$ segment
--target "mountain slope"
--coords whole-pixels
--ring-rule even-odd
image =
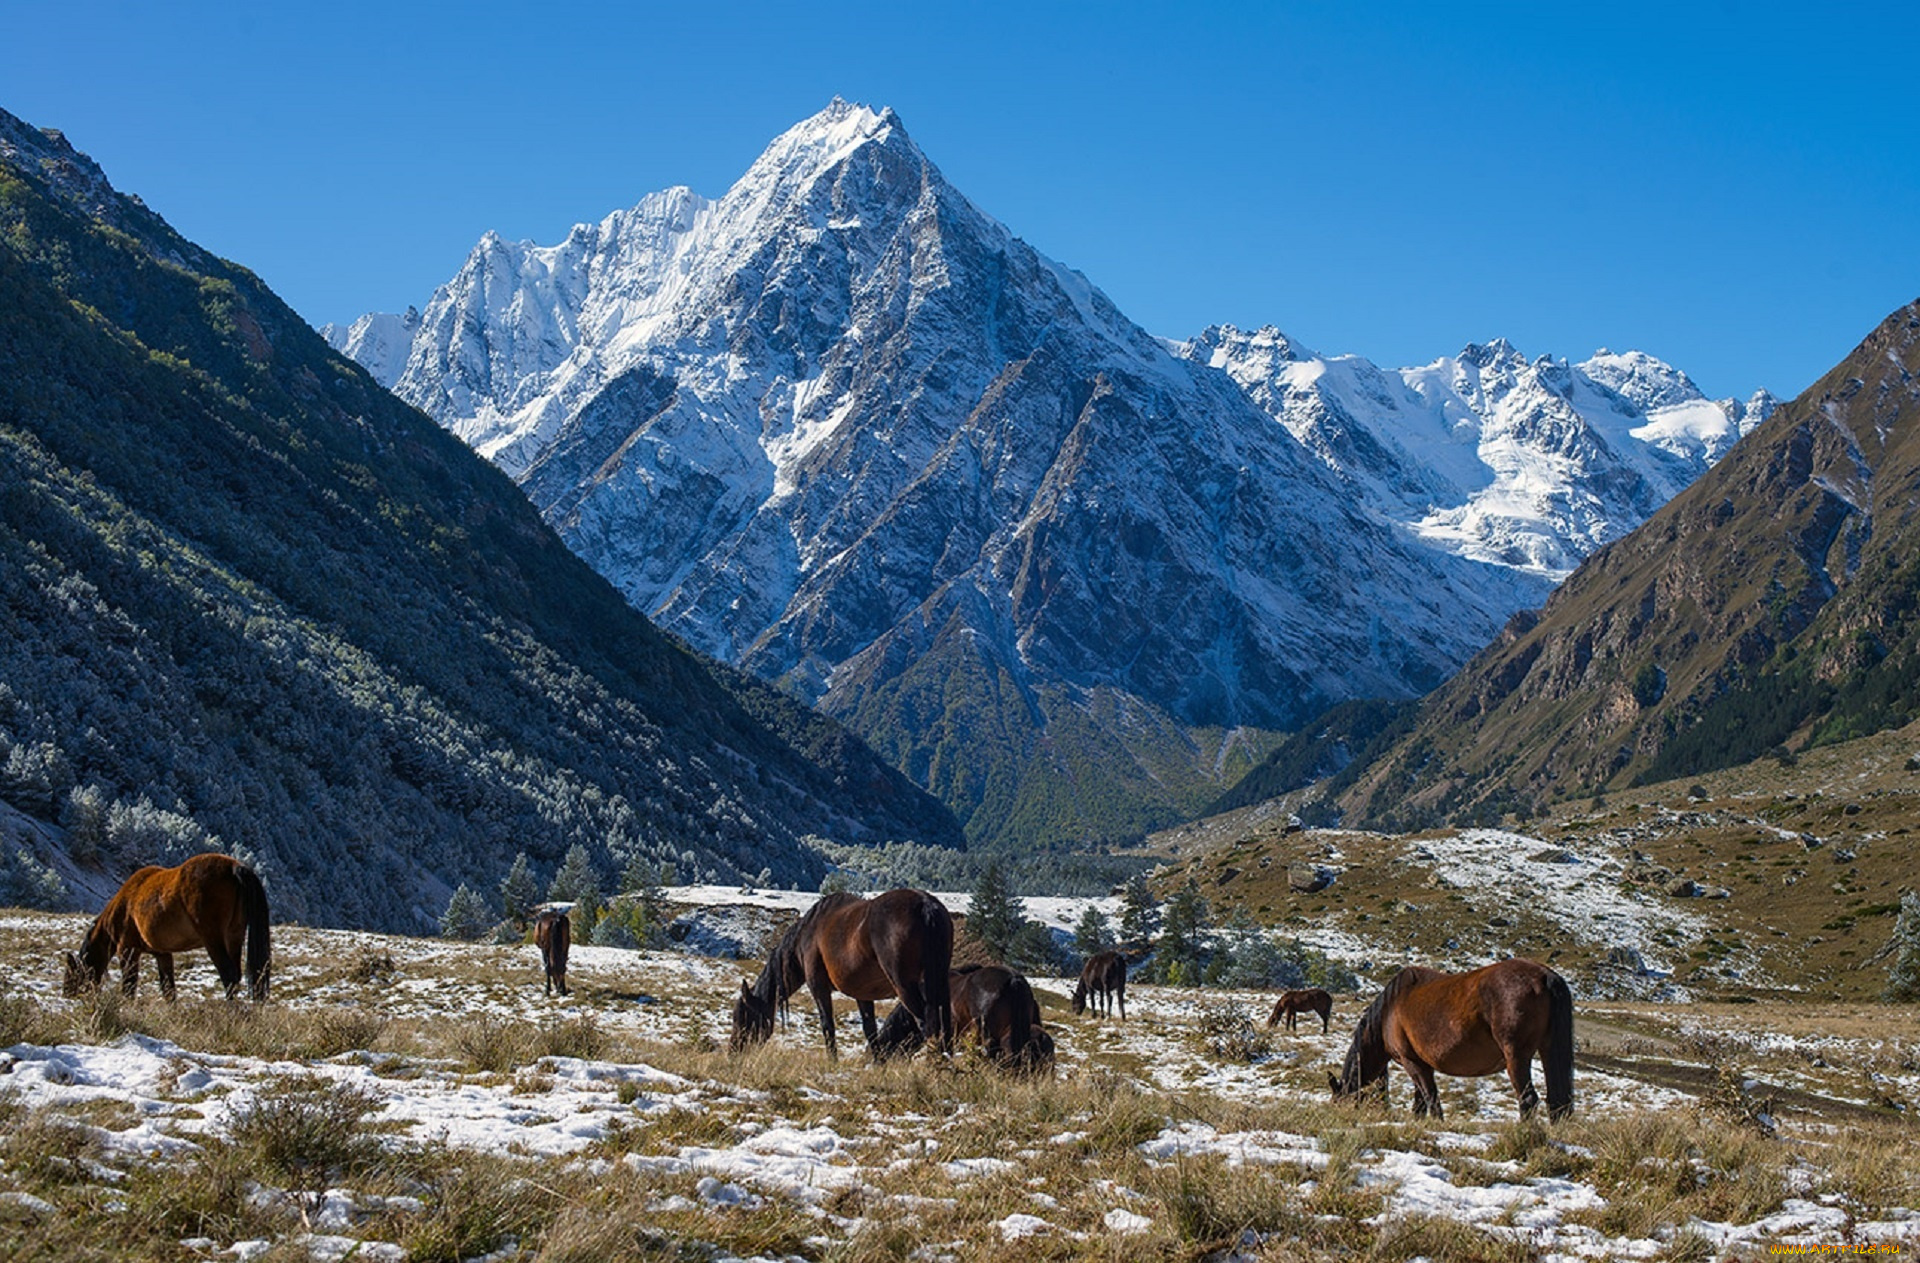
[[[733,670],[704,663],[649,625],[552,535],[510,481],[330,349],[252,275],[187,243],[61,139],[0,113],[0,748],[0,798],[35,816],[63,821],[86,859],[114,871],[215,838],[258,855],[283,913],[315,922],[417,929],[462,879],[490,886],[520,848],[549,868],[577,841],[613,871],[633,857],[699,870],[817,881],[822,865],[797,839],[958,841],[951,817],[837,726]]]
[[[1577,520],[1579,540],[1515,562],[1510,545],[1463,546],[1484,519],[1421,534],[1411,496],[1380,487],[1420,476],[1401,449],[1402,470],[1362,476],[1294,431],[1300,408],[1265,412],[1235,375],[1223,332],[1176,347],[1146,335],[1081,276],[1043,257],[967,201],[912,142],[894,113],[837,103],[779,138],[721,199],[668,189],[546,248],[488,236],[415,318],[370,316],[329,336],[515,477],[569,544],[661,624],[701,649],[817,701],[955,809],[976,841],[1071,844],[1138,831],[1198,810],[1283,731],[1345,698],[1414,698],[1466,660],[1516,610],[1537,605],[1569,559],[1615,529],[1600,514],[1637,521],[1684,478],[1651,485],[1631,462],[1619,480],[1640,479]],[[1580,413],[1516,407],[1506,446],[1524,428],[1621,464]],[[1381,431],[1454,420],[1440,404],[1408,404],[1406,417],[1380,413]],[[1674,403],[1704,403],[1681,375],[1666,371]],[[1460,474],[1456,506],[1495,477]]]
[[[1894,313],[1847,359],[1736,445],[1724,459],[1632,534],[1592,555],[1535,616],[1517,616],[1497,641],[1424,703],[1417,727],[1342,798],[1351,818],[1378,824],[1414,824],[1448,815],[1487,814],[1648,778],[1682,776],[1744,762],[1785,746],[1839,740],[1907,722],[1920,711],[1920,543],[1912,493],[1920,474],[1920,304]]]

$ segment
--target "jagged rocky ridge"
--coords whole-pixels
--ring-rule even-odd
[[[1850,356],[1763,424],[1634,532],[1590,556],[1537,613],[1517,615],[1498,639],[1423,703],[1413,730],[1368,767],[1339,801],[1350,821],[1390,828],[1533,809],[1558,799],[1728,767],[1898,726],[1920,714],[1920,537],[1912,490],[1920,481],[1920,303],[1891,314]]]
[[[267,875],[281,917],[411,931],[430,924],[458,881],[491,891],[518,849],[550,872],[570,845],[584,843],[609,878],[633,858],[705,872],[815,884],[825,864],[804,840],[959,842],[952,817],[840,727],[736,670],[702,660],[655,629],[559,541],[510,480],[328,347],[253,275],[188,243],[62,139],[0,112],[0,800],[57,830],[5,829],[0,880],[90,871],[110,886],[134,866],[215,843],[251,852]],[[54,838],[73,855],[21,857]]]
[[[1046,259],[966,201],[909,139],[896,115],[838,103],[783,135],[720,200],[672,188],[545,247],[488,237],[416,317],[369,316],[328,336],[513,475],[572,547],[664,625],[703,649],[819,702],[955,808],[978,840],[1074,841],[1144,829],[1204,803],[1279,731],[1344,697],[1414,697],[1445,678],[1516,610],[1536,605],[1577,554],[1642,517],[1712,453],[1702,443],[1669,460],[1619,436],[1658,407],[1706,407],[1732,432],[1749,418],[1701,400],[1684,377],[1645,357],[1601,357],[1576,375],[1553,362],[1528,363],[1500,344],[1398,379],[1377,407],[1362,397],[1388,378],[1360,361],[1274,357],[1275,337],[1218,330],[1176,346],[1149,337],[1079,275]],[[1462,400],[1496,401],[1474,417],[1480,442],[1458,430]],[[1435,427],[1459,459],[1431,461]],[[1579,487],[1584,459],[1604,487]]]

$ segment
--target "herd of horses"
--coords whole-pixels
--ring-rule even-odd
[[[928,892],[899,888],[873,897],[838,892],[821,897],[775,944],[757,980],[743,980],[732,1010],[731,1048],[739,1052],[766,1042],[802,986],[813,997],[828,1056],[838,1058],[833,994],[854,999],[871,1054],[879,1061],[970,1039],[990,1061],[1016,1072],[1051,1072],[1056,1048],[1028,979],[1002,965],[954,965],[954,921],[945,906]],[[1411,965],[1396,973],[1360,1016],[1339,1075],[1328,1076],[1335,1099],[1384,1090],[1389,1066],[1398,1063],[1414,1085],[1416,1114],[1441,1116],[1435,1073],[1473,1078],[1506,1071],[1523,1118],[1538,1107],[1531,1066],[1537,1055],[1544,1068],[1548,1114],[1557,1120],[1572,1110],[1574,1033],[1571,992],[1563,979],[1544,965],[1516,957],[1459,975]],[[262,881],[249,866],[222,854],[202,854],[171,869],[148,865],[129,877],[87,929],[79,952],[66,954],[65,990],[70,996],[100,985],[110,962],[118,960],[125,994],[134,995],[141,955],[154,955],[163,995],[174,997],[173,954],[204,948],[232,1000],[243,978],[254,1001],[266,1000],[270,967],[268,908]],[[1108,950],[1086,961],[1073,998],[1073,1013],[1125,1017],[1126,957]],[[564,996],[571,931],[566,907],[548,905],[532,918],[547,990]],[[1322,989],[1282,992],[1267,1022],[1294,1030],[1297,1013],[1316,1012],[1329,1031],[1332,997]],[[896,1001],[884,1025],[876,1020],[876,1003]]]

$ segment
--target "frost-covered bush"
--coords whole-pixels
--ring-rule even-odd
[[[65,882],[53,869],[37,861],[29,851],[10,842],[0,841],[0,906],[13,906],[49,910],[67,910],[71,902]]]
[[[1893,959],[1888,971],[1888,979],[1884,995],[1889,1000],[1900,1002],[1920,1001],[1920,892],[1908,891],[1902,895],[1900,907],[1889,946]]]
[[[225,849],[218,839],[190,817],[157,806],[143,795],[135,802],[116,801],[107,809],[104,848],[108,855],[125,865],[138,866],[147,864],[176,865],[195,854]]]

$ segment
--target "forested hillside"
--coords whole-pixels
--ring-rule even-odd
[[[413,929],[457,881],[496,881],[518,849],[550,868],[577,841],[613,870],[636,856],[704,873],[816,882],[823,866],[802,835],[854,842],[959,840],[951,816],[835,724],[662,636],[558,541],[507,478],[335,353],[252,274],[190,245],[61,139],[0,113],[0,800],[64,827],[79,860],[111,871],[214,843],[257,855],[282,913],[315,922]]]

